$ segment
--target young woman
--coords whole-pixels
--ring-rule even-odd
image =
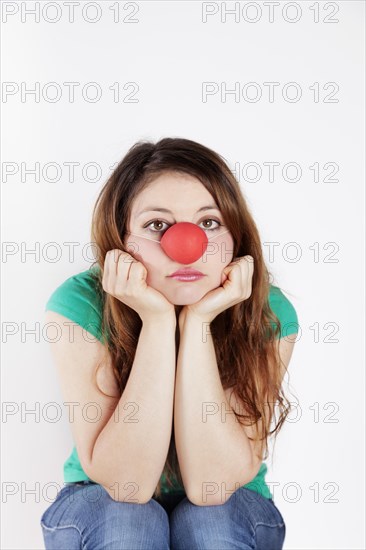
[[[156,143],[138,142],[126,154],[100,192],[93,213],[91,238],[96,250],[96,263],[89,269],[67,279],[54,292],[46,304],[46,321],[56,323],[62,328],[59,339],[51,345],[65,401],[73,403],[70,424],[75,445],[64,465],[65,486],[42,515],[41,524],[46,548],[135,549],[282,549],[286,526],[265,480],[269,436],[278,432],[292,407],[282,391],[282,381],[291,357],[298,330],[296,310],[277,285],[273,286],[263,258],[259,234],[239,185],[222,157],[207,147],[188,139],[166,138]],[[279,411],[279,420],[271,432],[275,404]]]

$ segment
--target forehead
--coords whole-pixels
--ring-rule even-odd
[[[211,205],[218,208],[218,206],[210,193],[198,179],[188,174],[182,174],[174,172],[170,172],[162,174],[149,183],[136,197],[132,205],[132,214],[134,218],[139,215],[141,211],[150,208],[164,208],[169,210],[174,213],[188,214],[195,213],[200,207]]]

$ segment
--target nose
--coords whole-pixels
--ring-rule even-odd
[[[193,223],[187,222],[181,222],[173,225],[165,232],[161,239],[160,244],[165,253],[173,260],[179,263],[188,264],[197,260],[203,255],[207,248],[208,243],[208,239],[205,231]]]

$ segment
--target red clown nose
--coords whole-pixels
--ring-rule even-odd
[[[160,241],[160,244],[165,253],[173,260],[179,263],[188,264],[196,261],[203,255],[206,250],[208,243],[208,239],[205,231],[193,223],[187,222],[181,222],[173,225],[165,232]]]

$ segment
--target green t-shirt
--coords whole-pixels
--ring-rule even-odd
[[[100,267],[96,264],[85,271],[70,277],[57,287],[48,300],[45,307],[45,311],[50,310],[60,314],[81,326],[89,333],[105,344],[101,332],[103,297],[104,291],[98,283],[97,274]],[[269,303],[270,307],[280,320],[281,326],[281,334],[277,337],[284,337],[297,332],[299,327],[296,311],[291,303],[278,287],[270,285]],[[74,446],[70,455],[64,463],[64,482],[75,482],[90,479],[84,471],[80,463],[76,447]],[[265,481],[265,477],[267,470],[267,465],[263,461],[258,473],[254,479],[244,486],[249,489],[257,492],[268,498],[272,498],[269,488]],[[161,479],[163,493],[184,492],[183,488],[176,482],[171,488],[167,484],[163,473]]]

